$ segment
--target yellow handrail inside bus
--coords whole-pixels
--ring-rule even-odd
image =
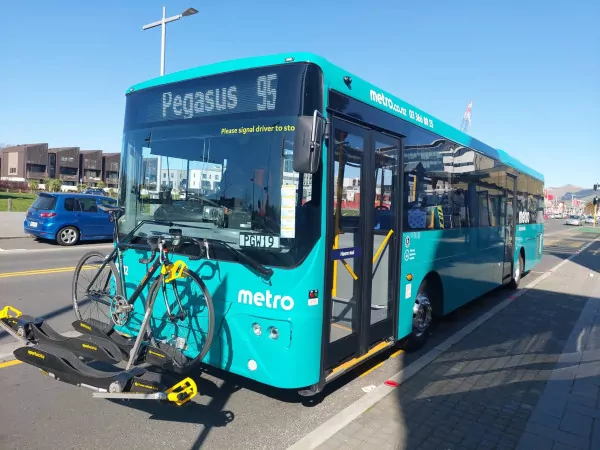
[[[393,230],[389,230],[389,231],[382,243],[380,245],[378,249],[373,258],[372,262],[374,265],[376,261],[379,257],[383,250],[387,244],[390,238],[393,233]]]
[[[334,245],[333,249],[336,250],[339,244],[339,234],[341,234],[340,226],[341,206],[343,183],[344,166],[343,161],[343,144],[338,145],[338,174],[336,194],[335,223],[335,230]],[[337,260],[334,260],[333,267],[332,297],[336,297],[337,293],[337,273],[338,267]]]

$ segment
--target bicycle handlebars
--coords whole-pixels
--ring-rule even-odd
[[[198,246],[200,250],[200,255],[196,256],[187,256],[191,260],[198,260],[202,258],[206,252],[205,246],[197,239],[192,237],[182,236],[173,237],[169,235],[169,239],[166,239],[164,235],[157,236],[151,236],[147,238],[147,242],[150,244],[151,250],[151,255],[147,258],[138,259],[141,264],[147,264],[151,262],[155,259],[157,251],[162,251],[170,241],[171,244],[178,241],[178,243],[172,246],[172,248],[180,247],[185,242],[191,242]]]

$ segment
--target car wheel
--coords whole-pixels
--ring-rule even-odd
[[[68,226],[59,230],[56,236],[56,240],[59,245],[68,246],[75,245],[79,240],[80,234],[78,229],[72,226]]]

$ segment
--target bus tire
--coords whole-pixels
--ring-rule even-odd
[[[405,351],[412,352],[422,348],[426,343],[429,337],[433,320],[434,309],[439,293],[433,280],[426,278],[421,284],[418,291],[413,308],[412,331],[405,341],[404,346]]]
[[[513,289],[517,289],[520,283],[524,269],[524,262],[522,252],[519,252],[519,255],[517,263],[513,272],[513,275],[510,283],[510,287]]]

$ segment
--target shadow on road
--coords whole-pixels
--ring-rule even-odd
[[[358,425],[375,422],[383,417],[393,417],[392,425],[397,443],[409,449],[425,445],[447,448],[461,445],[471,449],[484,445],[493,448],[514,448],[543,392],[547,381],[587,300],[585,296],[552,294],[545,291],[533,289],[495,316],[488,322],[399,387],[394,395],[389,396],[358,421]],[[582,379],[578,383],[600,384],[600,373],[587,381]]]
[[[580,286],[573,286],[574,270],[572,266],[552,276],[565,279],[553,278],[551,286],[562,286],[554,291],[543,289],[541,284],[528,290],[461,341],[424,368],[416,375],[399,386],[394,394],[388,396],[348,427],[347,433],[351,434],[354,427],[363,427],[367,431],[378,424],[394,431],[390,437],[397,444],[409,449],[422,446],[436,448],[515,448],[545,388],[546,384],[589,297],[568,292],[580,292]],[[573,263],[592,272],[600,270],[600,260],[595,254],[600,248],[600,242],[594,242],[587,250],[572,259]],[[600,361],[588,361],[598,367],[593,377],[576,378],[576,386],[583,391],[592,389],[597,394],[600,383]],[[600,337],[593,334],[579,336],[578,348],[568,350],[574,352],[600,348]],[[495,297],[493,293],[454,313],[448,317],[462,319],[466,310]],[[569,373],[564,383],[571,383],[576,374],[567,370],[572,366],[577,366],[578,362],[562,367]],[[576,445],[577,438],[566,436],[564,444]],[[587,399],[582,399],[579,406],[596,407],[594,395],[593,404],[586,404]],[[557,252],[556,256],[564,260],[574,252],[572,247],[568,255]],[[546,417],[547,423],[560,421],[562,409],[558,418]],[[577,282],[584,280],[585,273],[579,268]],[[591,432],[592,422],[579,425]],[[407,360],[396,363],[406,366]],[[553,400],[559,402],[566,398]]]

